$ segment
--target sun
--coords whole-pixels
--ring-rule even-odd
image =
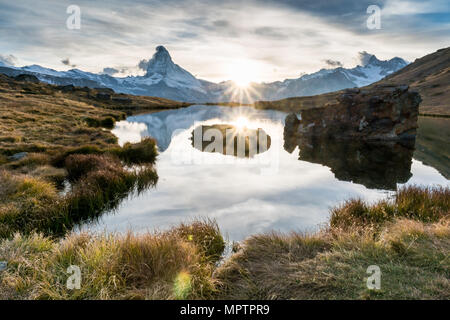
[[[234,124],[237,128],[240,132],[241,131],[246,128],[247,128],[249,124],[249,120],[245,117],[241,116],[242,117],[237,118]]]
[[[250,86],[251,82],[255,80],[258,69],[252,62],[246,62],[240,61],[232,64],[227,67],[227,72],[229,75],[229,77],[235,85],[236,87],[244,89]]]
[[[241,88],[245,88],[249,86],[251,82],[252,81],[244,76],[242,77],[236,77],[233,81],[233,82],[237,87]]]

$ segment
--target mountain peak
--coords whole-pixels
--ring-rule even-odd
[[[157,46],[156,49],[157,53],[165,53],[169,55],[170,56],[169,52],[168,51],[164,46],[160,45],[161,46]]]
[[[174,64],[168,51],[164,46],[157,46],[156,51],[152,58],[148,63],[147,71],[147,75],[151,75],[155,73],[161,74],[162,75],[166,75],[169,67]]]
[[[379,63],[380,61],[375,55],[371,55],[371,56],[368,61],[367,64],[370,64],[375,65]]]

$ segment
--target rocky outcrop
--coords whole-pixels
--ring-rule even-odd
[[[112,97],[112,101],[117,103],[124,104],[131,104],[133,100],[128,97]]]
[[[326,104],[305,109],[300,111],[301,120],[293,113],[288,115],[285,122],[285,137],[315,137],[337,139],[346,139],[372,141],[389,141],[415,139],[419,105],[421,101],[420,95],[416,92],[408,90],[408,86],[400,86],[384,85],[366,89],[349,89],[341,91],[336,98]]]
[[[38,78],[36,76],[28,74],[19,74],[19,75],[14,77],[15,80],[23,82],[38,83],[40,82]]]
[[[13,161],[17,161],[21,160],[29,155],[28,154],[27,152],[20,152],[18,153],[17,153],[9,157],[8,160]]]
[[[202,125],[195,128],[192,132],[191,136],[192,146],[197,149],[203,152],[214,152],[221,153],[225,155],[232,155],[239,158],[251,158],[257,154],[265,152],[271,147],[271,137],[261,128],[256,129],[242,128],[238,128],[232,125],[224,124],[216,124],[214,125]]]
[[[111,94],[102,92],[100,92],[96,94],[96,98],[100,100],[111,100]]]

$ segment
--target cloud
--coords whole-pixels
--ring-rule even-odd
[[[0,65],[9,66],[15,66],[17,62],[17,58],[13,55],[0,55]]]
[[[330,59],[325,59],[324,62],[330,67],[343,67],[343,63],[339,61]]]
[[[231,24],[226,20],[215,20],[214,22],[213,20],[213,25],[216,27],[227,27]]]
[[[112,76],[120,72],[118,69],[109,67],[107,67],[103,69],[102,73],[105,74]]]
[[[138,68],[144,71],[147,71],[148,68],[149,60],[143,59],[138,63]]]
[[[264,27],[260,27],[256,28],[254,32],[258,35],[264,37],[273,39],[282,40],[288,38],[288,35],[284,34],[281,28],[267,27],[268,26]]]
[[[120,67],[107,67],[103,68],[102,72],[100,73],[112,76],[124,76],[136,74],[137,70],[137,68],[136,66],[132,67],[128,66],[124,66]]]
[[[367,64],[371,58],[372,58],[373,54],[369,54],[369,53],[365,51],[362,51],[358,53],[358,58],[357,58],[360,64],[360,65],[364,66],[367,65]]]
[[[75,68],[76,66],[75,64],[71,64],[71,63],[69,58],[64,58],[66,59],[61,60],[61,63],[67,66],[69,66]]]
[[[257,64],[251,71],[253,80],[267,82],[297,77],[298,69],[310,73],[319,70],[330,57],[348,67],[355,66],[355,53],[363,50],[374,53],[383,60],[398,56],[411,61],[426,54],[448,46],[449,22],[448,0],[342,0],[338,1],[314,0],[247,0],[111,0],[102,4],[86,0],[76,1],[82,11],[81,30],[70,30],[66,28],[66,10],[69,3],[65,1],[41,0],[38,7],[30,0],[0,2],[0,48],[4,51],[20,57],[20,62],[26,64],[36,64],[56,69],[62,66],[60,61],[62,57],[71,57],[82,70],[99,73],[108,68],[119,70],[126,69],[128,75],[136,75],[144,73],[156,46],[162,44],[169,46],[174,62],[203,79],[219,82],[231,78],[235,65]],[[379,5],[382,10],[382,30],[369,30],[366,25],[367,7],[371,4]]]

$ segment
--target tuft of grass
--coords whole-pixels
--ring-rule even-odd
[[[25,167],[30,168],[34,168],[38,166],[45,165],[49,164],[51,159],[49,154],[44,153],[30,153],[25,157],[21,160],[15,161],[9,164],[9,168],[14,169],[24,168]]]
[[[101,127],[111,129],[114,127],[116,121],[115,117],[111,116],[107,116],[105,117],[100,119],[100,118],[91,117],[87,117],[83,119],[89,127],[96,128]],[[122,118],[117,116],[116,116],[116,118]]]
[[[112,129],[113,128],[115,124],[115,120],[114,118],[109,116],[110,117],[106,117],[100,120],[100,126],[106,128]]]
[[[153,138],[147,137],[141,140],[141,142],[135,143],[127,143],[122,147],[113,147],[103,148],[93,145],[86,145],[78,147],[65,149],[57,153],[52,160],[52,164],[59,167],[63,167],[67,158],[72,155],[96,155],[109,154],[117,157],[128,165],[147,165],[156,163],[156,158],[158,154],[156,142]]]
[[[7,163],[8,161],[7,157],[1,154],[0,155],[0,166]]]
[[[0,299],[203,299],[212,297],[216,289],[216,283],[212,276],[213,264],[207,262],[200,249],[194,242],[181,238],[176,229],[164,233],[135,235],[130,233],[123,235],[107,235],[73,234],[58,242],[38,234],[23,236],[17,234],[10,240],[0,241],[0,259],[8,261],[8,268],[0,274]],[[80,290],[69,290],[66,285],[69,275],[66,268],[73,265],[78,266],[82,274]],[[215,232],[217,226],[202,222],[197,222],[195,227],[203,230],[211,228],[211,232]]]
[[[34,229],[47,228],[48,223],[59,216],[59,207],[61,202],[54,184],[44,180],[24,175],[13,175],[3,170],[0,174],[0,237],[6,237],[10,235],[15,231],[29,232]]]
[[[197,221],[187,224],[182,223],[177,228],[172,231],[186,241],[195,243],[196,245],[201,251],[203,255],[208,261],[217,262],[221,257],[225,248],[225,243],[218,226],[216,222],[208,219],[201,221]]]
[[[79,180],[83,176],[88,175],[90,172],[102,170],[116,172],[121,170],[122,166],[120,162],[117,158],[110,156],[105,155],[81,154],[75,154],[67,157],[65,161],[65,168],[67,169],[68,175],[69,180],[74,181]]]
[[[99,155],[104,153],[105,151],[100,148],[100,147],[93,145],[83,145],[83,146],[72,148],[64,149],[60,151],[54,156],[52,160],[52,164],[57,167],[63,167],[67,158],[72,155]]]
[[[31,171],[29,173],[31,176],[36,177],[45,181],[52,182],[55,184],[58,189],[61,189],[67,177],[67,171],[63,168],[56,168],[52,166],[46,165],[42,165],[44,166],[39,166],[35,168]]]
[[[148,137],[141,139],[141,142],[133,144],[127,143],[121,148],[110,149],[109,152],[118,156],[122,160],[126,163],[131,164],[155,163],[158,154],[155,139]]]
[[[403,217],[426,222],[435,222],[450,212],[450,189],[442,187],[429,187],[423,188],[416,186],[408,186],[398,190],[393,200],[383,200],[373,204],[368,204],[360,199],[352,199],[347,201],[342,205],[332,209],[330,221],[331,226],[346,229],[351,229],[360,226],[365,226],[370,225],[377,226],[394,219]]]

